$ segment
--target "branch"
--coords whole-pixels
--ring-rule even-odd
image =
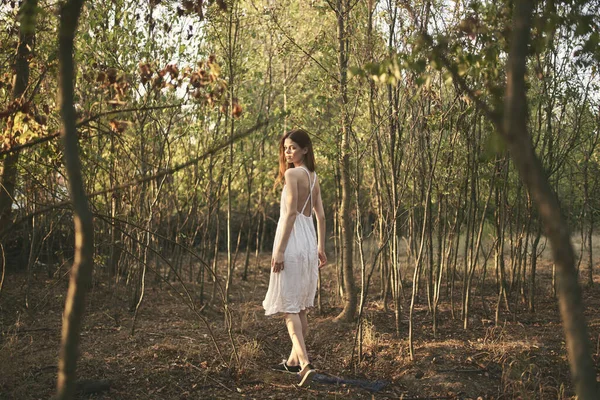
[[[299,49],[308,57],[316,63],[330,78],[334,80],[339,84],[339,79],[334,75],[325,67],[308,52],[305,50],[291,37],[288,34],[278,22],[276,17],[273,16],[272,20],[279,29],[289,41]]]
[[[160,106],[153,106],[138,108],[134,108],[115,110],[108,111],[94,115],[77,123],[76,128],[84,126],[104,116],[121,113],[122,112],[130,112],[165,109],[182,107],[183,103],[179,104]],[[6,150],[0,151],[0,157],[21,151],[25,149],[51,140],[60,136],[60,131],[56,131],[55,133],[41,137],[20,145],[14,146]]]
[[[241,139],[246,137],[255,132],[267,124],[270,120],[264,120],[256,124],[246,131],[233,136],[230,140],[225,141],[220,144],[213,147],[201,155],[176,166],[153,175],[100,191],[88,194],[87,198],[95,197],[117,191],[162,177],[167,175],[171,175],[196,163],[216,153]],[[47,206],[20,218],[16,221],[14,225],[21,223],[37,215],[42,214],[57,208],[64,208],[70,205],[71,201],[64,201]],[[0,237],[13,228],[7,227],[0,231]]]
[[[434,41],[431,35],[427,33],[425,29],[421,29],[419,33],[420,37],[427,45],[431,47],[431,52],[451,74],[453,79],[457,84],[477,106],[489,120],[498,132],[502,132],[502,124],[501,113],[493,109],[477,95],[475,93],[469,86],[464,78],[459,74],[456,64],[450,61],[444,51],[440,47],[435,45]],[[414,22],[418,27],[418,19],[411,5],[406,1],[402,3],[409,14],[410,14]]]

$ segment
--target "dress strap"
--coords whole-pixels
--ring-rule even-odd
[[[310,200],[311,206],[310,211],[310,215],[312,218],[313,207],[312,196],[312,192],[314,188],[314,186],[316,182],[316,173],[315,173],[311,184],[311,179],[310,174],[307,168],[303,166],[300,166],[307,174],[308,175],[310,187],[309,194],[300,213],[300,214],[304,214],[304,211],[307,205],[309,200]]]

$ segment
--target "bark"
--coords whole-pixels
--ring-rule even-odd
[[[344,295],[344,307],[342,311],[335,319],[349,322],[354,319],[357,309],[356,287],[353,272],[353,233],[351,216],[350,201],[352,191],[350,179],[351,168],[350,157],[350,124],[346,108],[348,103],[347,88],[348,53],[347,21],[349,9],[348,0],[338,0],[336,9],[338,24],[340,89],[342,114],[341,129],[342,133],[341,150],[341,206],[339,211],[342,248]]]
[[[536,229],[536,233],[532,243],[531,255],[530,257],[531,263],[529,281],[528,306],[529,312],[535,312],[535,296],[536,292],[535,287],[536,275],[537,259],[538,253],[537,255],[538,247],[541,237],[541,227],[538,223],[538,228]]]
[[[541,164],[535,153],[527,129],[527,112],[525,79],[526,63],[533,8],[533,1],[515,2],[512,31],[511,45],[507,66],[507,82],[502,133],[506,141],[512,158],[522,180],[537,204],[540,216],[551,244],[558,277],[558,289],[560,310],[564,327],[572,377],[579,399],[590,400],[598,398],[595,369],[591,356],[590,345],[581,293],[575,268],[575,259],[569,231],[566,221],[561,212],[557,198],[549,184]]]
[[[236,49],[239,32],[239,20],[236,6],[234,6],[229,14],[227,29],[227,37],[228,41],[227,54],[228,71],[229,75],[228,83],[229,91],[229,108],[227,112],[225,125],[229,127],[229,137],[233,138],[235,130],[235,119],[231,113],[233,109],[233,104],[235,96],[235,67]],[[233,277],[235,266],[235,262],[232,251],[232,229],[231,225],[232,219],[232,179],[234,154],[233,141],[230,142],[229,150],[227,188],[227,270],[226,287],[225,289],[227,298],[229,298],[230,290],[233,281]]]
[[[83,0],[70,0],[62,5],[60,14],[59,43],[59,74],[61,95],[60,100],[63,125],[61,136],[64,148],[65,165],[69,183],[69,191],[74,211],[75,235],[75,254],[66,301],[63,322],[58,376],[57,399],[67,399],[72,398],[75,390],[76,366],[78,355],[79,336],[85,304],[85,295],[91,280],[93,264],[93,222],[84,188],[78,151],[78,138],[76,128],[76,116],[73,104],[74,96],[74,82],[75,78],[73,53],[74,49],[74,38],[81,9],[83,4]]]
[[[469,312],[471,293],[472,282],[478,262],[480,250],[481,250],[483,233],[486,220],[486,216],[493,192],[495,176],[492,176],[489,190],[483,210],[481,212],[481,216],[477,236],[473,236],[474,243],[474,247],[469,258],[469,267],[465,291],[464,305],[463,328],[467,331],[469,324]],[[486,255],[484,265],[487,264],[487,257]]]
[[[24,0],[18,13],[21,15],[20,23],[19,39],[14,67],[15,73],[13,84],[12,100],[16,101],[22,97],[25,93],[29,83],[29,76],[30,72],[29,61],[33,46],[38,0]],[[11,218],[14,194],[17,175],[17,167],[19,156],[18,152],[7,154],[2,163],[0,175],[0,226],[5,227],[11,225]],[[11,230],[4,230],[5,233]]]
[[[507,288],[505,259],[504,255],[507,219],[507,208],[508,176],[509,172],[508,161],[504,155],[502,161],[496,163],[497,166],[495,172],[498,177],[500,182],[503,182],[501,186],[498,184],[494,186],[496,211],[494,216],[495,232],[496,237],[495,250],[496,275],[498,295],[495,312],[495,324],[499,325],[500,308],[502,297],[504,297],[507,312],[511,312],[508,303],[507,294]]]
[[[592,287],[594,283],[593,278],[593,245],[594,219],[594,211],[591,205],[592,197],[590,192],[594,192],[590,188],[590,161],[600,140],[599,135],[595,135],[590,139],[590,148],[585,150],[585,157],[583,165],[583,178],[584,200],[581,223],[582,237],[582,254],[585,243],[587,244],[588,252],[588,256],[586,270],[586,284],[588,287]],[[586,226],[585,216],[588,216],[587,227],[587,232],[583,233]]]
[[[401,163],[398,159],[400,158],[398,146],[399,139],[398,98],[398,88],[389,83],[387,86],[387,102],[388,124],[389,146],[389,160],[386,167],[389,175],[391,177],[389,187],[391,210],[393,210],[393,219],[391,220],[393,235],[390,248],[391,258],[390,268],[392,279],[392,292],[394,304],[394,310],[396,330],[397,336],[400,336],[402,297],[402,274],[400,260],[400,251],[399,246],[400,236],[400,225],[398,220],[396,211],[399,207],[398,190],[398,173]],[[394,41],[397,17],[398,15],[398,6],[389,0],[387,4],[390,19],[389,23],[388,48],[388,54],[391,58],[395,51]]]
[[[117,274],[119,270],[119,263],[122,253],[120,246],[115,245],[121,241],[121,236],[120,232],[121,228],[120,223],[116,221],[120,208],[120,193],[117,191],[110,196],[110,213],[111,219],[110,236],[109,272],[111,279],[111,285],[114,279],[115,284],[118,281]],[[116,153],[115,139],[115,135],[111,135],[111,153],[113,156],[112,164],[109,178],[111,187],[117,186],[116,185],[117,180],[116,173],[118,165]]]

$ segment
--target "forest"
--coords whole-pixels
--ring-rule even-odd
[[[0,399],[283,399],[600,399],[600,0],[146,0],[0,0]],[[305,129],[312,138],[325,216],[327,265],[321,269],[306,344],[318,374],[308,388],[297,387],[297,377],[270,369],[289,354],[290,340],[282,318],[266,316],[262,304],[268,286],[282,187],[277,182],[280,137],[295,127]]]

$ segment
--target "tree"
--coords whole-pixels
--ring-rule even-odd
[[[350,0],[336,0],[334,9],[337,17],[338,47],[339,89],[341,114],[340,121],[340,128],[341,134],[340,147],[341,151],[340,158],[341,194],[339,214],[341,237],[341,261],[343,268],[344,294],[344,306],[342,311],[336,318],[343,321],[352,321],[355,317],[357,306],[356,288],[354,275],[353,248],[353,227],[350,207],[352,192],[350,177],[352,171],[351,164],[350,135],[351,127],[348,112],[349,105],[347,80],[350,36],[348,27],[350,12],[352,8]]]
[[[507,81],[503,116],[501,121],[495,113],[479,101],[494,124],[496,129],[506,142],[508,149],[522,180],[535,201],[547,235],[552,245],[553,256],[559,275],[559,283],[558,288],[560,309],[564,327],[572,375],[578,396],[582,399],[593,399],[597,397],[596,381],[583,309],[570,233],[555,194],[549,184],[543,169],[534,151],[527,127],[527,100],[525,80],[526,65],[534,5],[532,1],[523,1],[515,4],[511,29],[510,46],[506,70]],[[455,67],[442,53],[434,50],[435,54],[448,69],[463,89],[469,89]],[[430,37],[425,36],[426,40],[431,41]]]
[[[14,118],[14,113],[21,112],[25,109],[30,109],[29,99],[25,96],[29,85],[29,77],[30,73],[29,62],[29,57],[33,53],[38,0],[24,0],[21,4],[19,11],[20,20],[18,46],[14,66],[13,66],[15,73],[13,83],[11,110],[14,108],[12,118]],[[2,163],[0,179],[0,226],[5,227],[12,224],[11,218],[13,202],[17,177],[17,167],[19,156],[19,152],[14,152],[6,155]]]
[[[541,165],[533,149],[527,126],[527,101],[525,81],[526,65],[534,1],[522,1],[515,4],[512,28],[511,46],[507,63],[507,80],[502,127],[498,126],[500,132],[505,140],[522,180],[535,200],[547,234],[552,245],[553,255],[559,275],[559,301],[568,350],[572,376],[579,399],[592,400],[598,397],[594,365],[591,356],[589,337],[583,310],[583,306],[569,230],[554,192],[549,185]]]
[[[70,276],[69,289],[66,298],[59,363],[57,394],[58,399],[70,399],[74,396],[80,330],[84,311],[86,293],[91,282],[94,246],[93,238],[94,234],[92,216],[89,208],[83,180],[81,164],[78,153],[78,143],[74,102],[75,71],[74,54],[74,39],[83,0],[68,0],[61,6],[60,15],[59,40],[59,55],[60,67],[59,74],[61,94],[60,106],[63,125],[61,136],[64,148],[65,163],[69,182],[69,191],[73,206],[76,241],[75,246],[76,252]]]

